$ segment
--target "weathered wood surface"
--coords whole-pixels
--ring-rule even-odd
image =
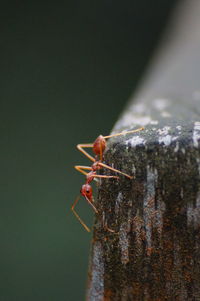
[[[196,0],[181,1],[181,6],[162,47],[152,65],[143,84],[132,99],[114,128],[114,132],[145,126],[145,130],[139,133],[114,138],[110,140],[105,156],[106,163],[116,168],[134,176],[133,181],[121,176],[119,181],[113,180],[103,180],[99,188],[98,202],[97,206],[100,213],[96,218],[94,229],[87,296],[87,300],[93,301],[106,300],[145,300],[149,301],[172,300],[200,300],[200,29],[200,1]],[[115,233],[107,231],[106,227],[113,229]]]

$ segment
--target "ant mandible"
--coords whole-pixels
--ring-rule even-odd
[[[75,166],[75,169],[82,173],[82,174],[86,175],[86,182],[81,188],[80,193],[88,202],[91,206],[95,213],[98,213],[98,211],[94,205],[94,200],[92,192],[92,188],[90,184],[94,179],[101,178],[113,178],[118,179],[118,176],[113,176],[101,175],[97,174],[98,169],[106,168],[110,170],[123,175],[130,179],[134,178],[129,175],[107,165],[103,163],[103,156],[106,146],[106,139],[122,135],[139,132],[145,128],[142,127],[135,130],[130,131],[126,131],[112,135],[106,136],[99,135],[96,140],[92,143],[86,144],[78,144],[77,146],[78,150],[82,152],[86,157],[90,159],[93,163],[91,167],[87,166]],[[81,195],[79,195],[73,204],[71,209],[79,221],[86,230],[90,233],[90,230],[77,213],[74,209]],[[84,148],[92,148],[92,149],[96,157],[92,157],[89,153],[84,150]],[[89,169],[89,172],[84,171]]]

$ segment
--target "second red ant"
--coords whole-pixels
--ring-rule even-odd
[[[122,135],[139,132],[145,128],[142,127],[135,130],[123,132],[107,136],[101,136],[103,135],[98,136],[94,143],[86,144],[78,144],[77,146],[78,150],[82,152],[86,157],[90,159],[93,163],[91,167],[87,166],[75,166],[75,169],[82,173],[82,174],[86,175],[86,182],[81,188],[80,192],[82,196],[84,196],[95,212],[95,213],[99,213],[95,206],[93,197],[92,188],[90,184],[94,179],[101,178],[113,178],[117,179],[120,177],[116,176],[101,175],[97,174],[97,171],[103,168],[106,168],[114,172],[121,174],[130,179],[134,178],[129,175],[107,165],[103,163],[103,156],[106,146],[106,139]],[[79,221],[86,230],[90,233],[90,230],[77,213],[74,209],[80,197],[80,195],[72,205],[71,209]],[[84,148],[92,148],[95,155],[93,158]],[[86,172],[87,169],[90,172]],[[115,232],[112,229],[111,232]]]

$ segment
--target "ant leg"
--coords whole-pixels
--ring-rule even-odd
[[[87,176],[89,174],[83,170],[82,169],[90,170],[91,172],[92,168],[91,167],[83,166],[74,166],[75,169],[83,174]],[[96,180],[95,178],[94,180],[98,182],[97,178]]]
[[[93,204],[94,200],[93,197],[91,201],[85,194],[85,197],[88,202],[91,206],[95,212],[95,213],[99,213],[98,212],[95,206]]]
[[[126,131],[111,135],[107,136],[103,136],[104,138],[105,139],[118,136],[127,134],[131,133],[135,133],[140,131],[145,129],[143,128],[145,127],[140,127],[142,128],[139,128],[135,130],[130,131]]]
[[[113,171],[121,174],[129,178],[129,179],[133,179],[133,176],[131,176],[118,170],[111,167],[103,163],[100,162],[97,164],[105,168],[109,169]]]
[[[77,197],[77,198],[73,204],[71,208],[71,209],[75,215],[76,217],[85,229],[86,231],[90,232],[90,230],[82,220],[75,210],[76,209],[74,209],[80,197],[81,196]]]
[[[119,179],[119,177],[117,176],[113,176],[99,175],[95,175],[92,177],[97,178],[112,178]]]
[[[92,170],[92,168],[87,166],[74,166],[75,169],[81,173],[85,175],[89,174],[85,171],[82,169],[88,170]]]
[[[92,161],[95,162],[96,161],[95,158],[94,158],[87,152],[82,148],[92,148],[93,146],[93,144],[78,144],[77,147],[79,151],[80,151],[88,158]]]

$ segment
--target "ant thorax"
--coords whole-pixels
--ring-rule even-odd
[[[101,167],[100,164],[99,166],[100,161],[96,161],[92,164],[91,169],[92,167],[92,171],[96,171],[102,168]]]
[[[93,181],[94,178],[96,174],[96,171],[93,171],[89,172],[86,176],[86,184],[88,184]]]

